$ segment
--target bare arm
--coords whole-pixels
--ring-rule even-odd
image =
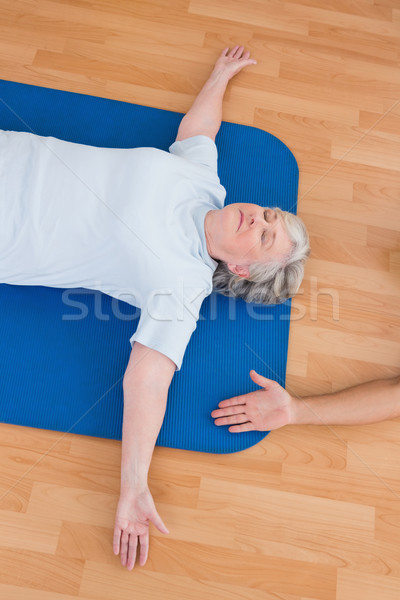
[[[292,419],[294,424],[324,424],[341,425],[364,424],[372,423],[390,419],[400,416],[400,376],[389,379],[371,381],[334,393],[321,396],[307,397],[301,400],[296,398],[293,404]]]
[[[299,399],[291,395],[276,382],[263,377],[252,370],[250,374],[253,381],[264,388],[251,393],[225,400],[219,403],[219,408],[211,413],[216,425],[230,425],[229,431],[238,432],[255,430],[266,431],[277,429],[288,424],[342,425],[367,424],[400,417],[400,377],[368,382],[335,393]]]
[[[229,48],[225,48],[218,59],[209,78],[196,98],[191,108],[183,118],[180,125],[177,136],[176,141],[180,141],[196,135],[205,135],[214,140],[220,128],[222,117],[222,103],[227,85],[230,79],[245,67],[252,64],[256,64],[255,60],[250,59],[250,52],[246,51],[243,55],[244,46],[236,46],[229,52]]]
[[[120,552],[122,565],[132,569],[135,563],[138,541],[140,545],[140,564],[144,565],[147,559],[149,540],[149,524],[151,520],[162,533],[169,533],[157,512],[148,487],[148,472],[156,440],[164,417],[169,386],[176,368],[175,363],[166,356],[135,341],[125,374],[123,383],[124,403],[121,468],[121,488],[114,529],[113,548],[115,555]]]

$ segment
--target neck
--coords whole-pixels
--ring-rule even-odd
[[[215,260],[220,260],[216,254],[214,249],[210,232],[214,214],[217,210],[211,210],[206,213],[204,223],[204,227],[206,242],[207,250],[209,255]]]

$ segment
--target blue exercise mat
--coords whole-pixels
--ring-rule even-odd
[[[123,400],[122,380],[131,350],[129,339],[137,327],[140,310],[102,293],[83,289],[69,290],[67,303],[62,300],[63,289],[40,286],[19,286],[0,284],[0,421],[7,423],[121,440],[122,436]],[[216,453],[234,452],[250,447],[265,437],[266,432],[229,433],[227,427],[216,427],[210,413],[222,399],[259,389],[248,376],[251,368],[284,384],[285,378],[291,301],[275,306],[248,304],[213,293],[203,303],[197,327],[188,345],[181,370],[174,375],[170,389],[165,418],[157,442],[161,446]],[[148,146],[166,150],[175,139],[182,114],[123,102],[0,80],[0,129],[29,132],[94,146],[126,148]],[[228,193],[226,203],[251,202],[296,212],[298,177],[297,163],[288,148],[277,138],[259,129],[223,122],[216,140],[219,153],[219,176]]]

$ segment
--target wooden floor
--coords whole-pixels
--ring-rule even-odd
[[[289,347],[287,387],[297,395],[324,392],[400,372],[399,314],[400,236],[400,0],[95,0],[0,0],[0,78],[186,112],[222,48],[242,42],[251,50],[259,65],[241,73],[230,85],[224,108],[224,119],[265,129],[282,139],[294,153],[300,168],[299,211],[311,233],[312,252],[301,291],[294,302]],[[151,487],[159,512],[172,533],[166,537],[153,530],[148,564],[129,573],[112,553],[112,535],[119,488],[121,442],[5,425],[0,428],[0,597],[6,600],[128,599],[143,600],[185,599],[196,600],[400,600],[400,419],[372,425],[355,427],[293,426],[272,433],[259,445],[238,454],[220,456],[156,448],[151,470]]]

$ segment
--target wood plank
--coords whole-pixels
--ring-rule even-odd
[[[203,15],[215,19],[224,19],[228,21],[238,22],[247,25],[253,25],[267,29],[273,29],[282,32],[292,32],[306,35],[308,30],[307,22],[299,18],[289,19],[282,15],[277,10],[275,15],[272,11],[266,11],[264,3],[251,0],[245,5],[239,0],[231,0],[228,5],[222,0],[190,0],[189,5],[189,13],[195,15]]]
[[[400,592],[400,581],[398,578],[387,576],[370,575],[353,571],[349,569],[340,569],[338,576],[338,581],[337,600],[353,600],[356,594],[360,594],[363,600],[374,600],[378,597],[387,600],[397,600]]]

